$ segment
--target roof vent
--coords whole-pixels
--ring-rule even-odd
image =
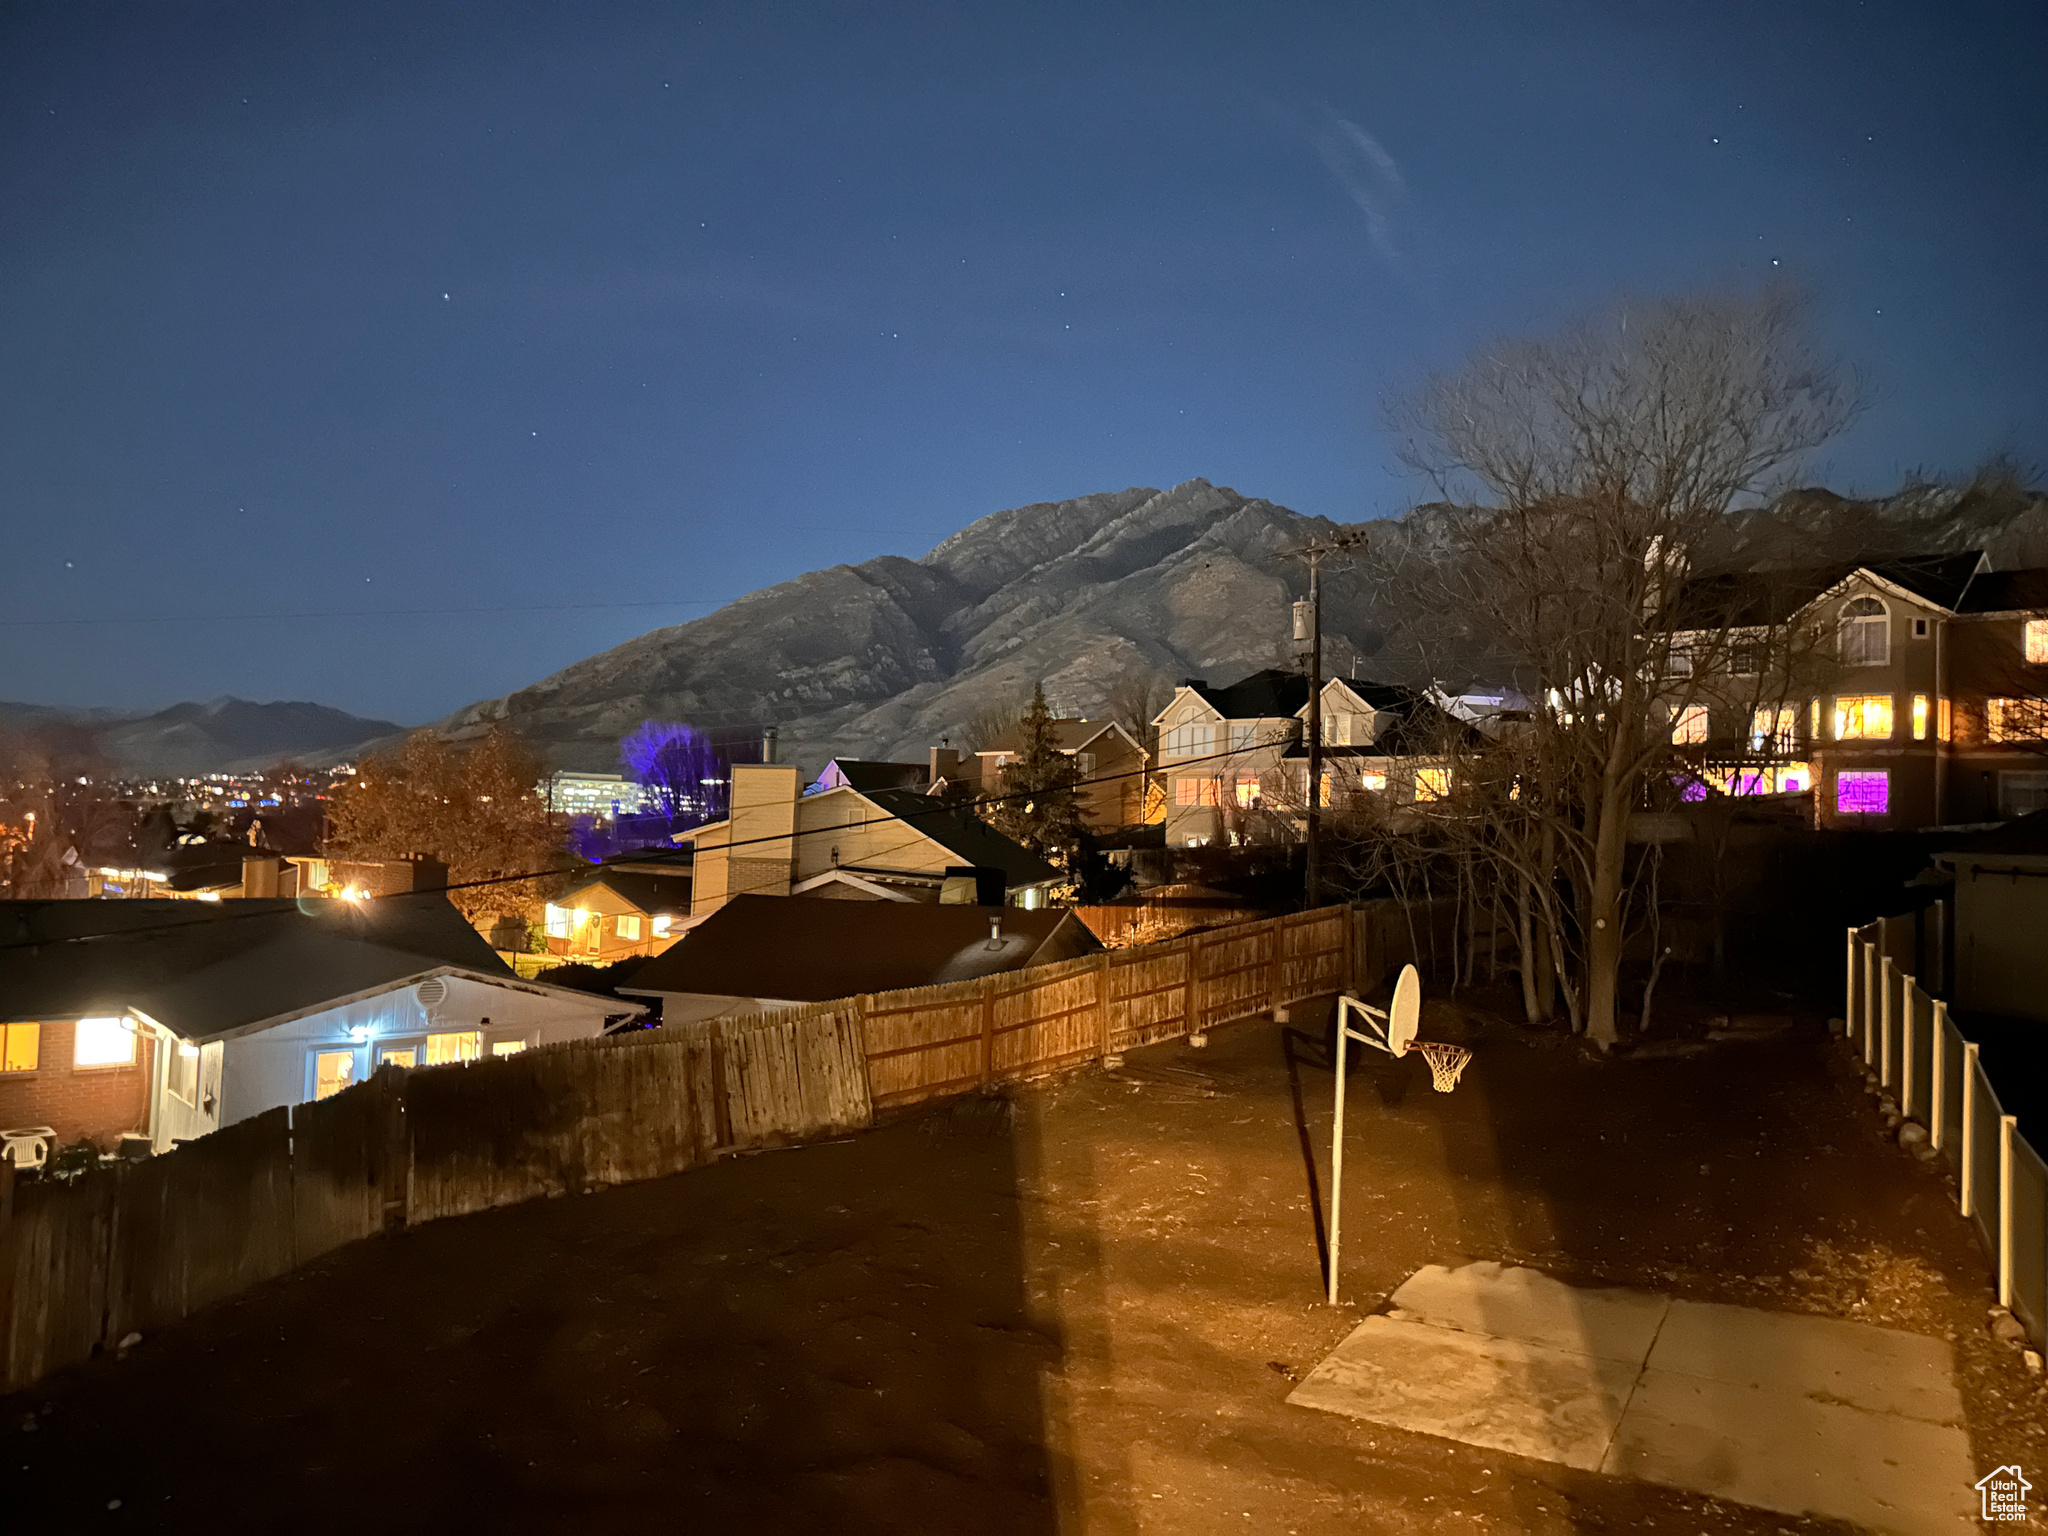
[[[422,981],[413,989],[416,1002],[431,1017],[447,999],[449,991],[445,978],[435,976]]]

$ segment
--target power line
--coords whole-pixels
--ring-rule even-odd
[[[275,909],[263,912],[233,912],[207,911],[186,919],[126,929],[116,933],[64,935],[45,939],[0,943],[0,952],[58,944],[121,940],[155,933],[181,931],[202,923],[260,919],[275,915]],[[579,873],[574,870],[549,869],[456,882],[423,891],[397,893],[384,897],[364,897],[363,902],[400,899],[548,879]],[[729,841],[718,846],[727,851],[766,843],[792,842],[805,837],[843,834],[849,829],[843,825]],[[1077,789],[1150,776],[1156,769],[1148,768],[1078,779],[1069,787]],[[970,808],[953,802],[941,801],[930,808],[892,817],[908,823]],[[996,805],[1020,800],[1028,801],[1045,790],[1024,790],[978,799],[975,805]],[[1231,758],[1242,754],[1237,749],[1176,760],[1176,767]],[[351,862],[344,857],[331,862]]]
[[[98,615],[90,617],[0,620],[0,627],[77,627],[99,625],[138,625],[379,618],[616,610],[673,607],[718,607],[734,600],[727,598],[646,600],[620,602],[503,605],[472,607],[433,607],[369,610],[286,611],[265,613],[134,616]]]

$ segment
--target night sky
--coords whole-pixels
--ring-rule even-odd
[[[1386,392],[1497,332],[1536,329],[1617,294],[1788,276],[1811,289],[1830,340],[1865,378],[1873,407],[1808,478],[1869,492],[2005,451],[2048,459],[2048,10],[2037,4],[959,5],[23,4],[0,10],[0,698],[138,709],[217,694],[308,699],[413,723],[520,685],[632,635],[816,566],[926,548],[998,507],[1197,476],[1341,520],[1395,513],[1428,493],[1397,470],[1380,419]]]

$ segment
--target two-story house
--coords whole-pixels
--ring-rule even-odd
[[[1706,757],[1740,757],[1745,766],[1722,771],[1723,786],[1740,793],[1812,789],[1818,825],[1898,829],[1994,821],[2048,806],[2048,569],[1992,571],[1979,550],[1791,572],[1760,573],[1752,580],[1758,594],[1724,651],[1735,675],[1672,718],[1673,742]],[[1775,695],[1762,704],[1726,705],[1730,685],[1767,672],[1781,666]],[[1810,653],[1786,666],[1768,657],[1745,663],[1745,634]]]
[[[1262,817],[1292,827],[1309,801],[1307,727],[1310,712],[1308,681],[1298,672],[1269,668],[1226,688],[1196,678],[1185,681],[1153,722],[1160,734],[1160,767],[1167,784],[1166,840],[1171,847],[1201,846],[1243,839]],[[1415,689],[1334,677],[1322,687],[1323,773],[1321,803],[1334,808],[1356,794],[1384,795],[1399,803],[1432,799],[1448,791],[1450,768],[1442,757],[1447,737],[1472,731]]]
[[[1146,787],[1150,753],[1121,725],[1111,721],[1061,717],[1051,721],[1058,749],[1076,762],[1079,781],[1076,797],[1084,826],[1090,832],[1103,833],[1142,823],[1146,815]],[[991,796],[1003,794],[1002,774],[1021,749],[1020,732],[1013,728],[977,751],[981,794]]]

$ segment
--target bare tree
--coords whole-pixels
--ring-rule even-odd
[[[1854,414],[1854,396],[1809,339],[1801,305],[1779,291],[1754,296],[1710,295],[1618,306],[1544,339],[1497,342],[1395,405],[1406,461],[1470,507],[1453,521],[1428,604],[1486,641],[1535,701],[1527,726],[1490,753],[1489,847],[1515,888],[1528,948],[1548,951],[1574,1024],[1605,1050],[1619,1040],[1618,974],[1629,924],[1641,912],[1626,853],[1629,818],[1673,755],[1672,720],[1746,673],[1739,648],[1786,648],[1768,616],[1738,610],[1680,614],[1697,595],[1687,555],[1721,527],[1730,509],[1836,433]]]

